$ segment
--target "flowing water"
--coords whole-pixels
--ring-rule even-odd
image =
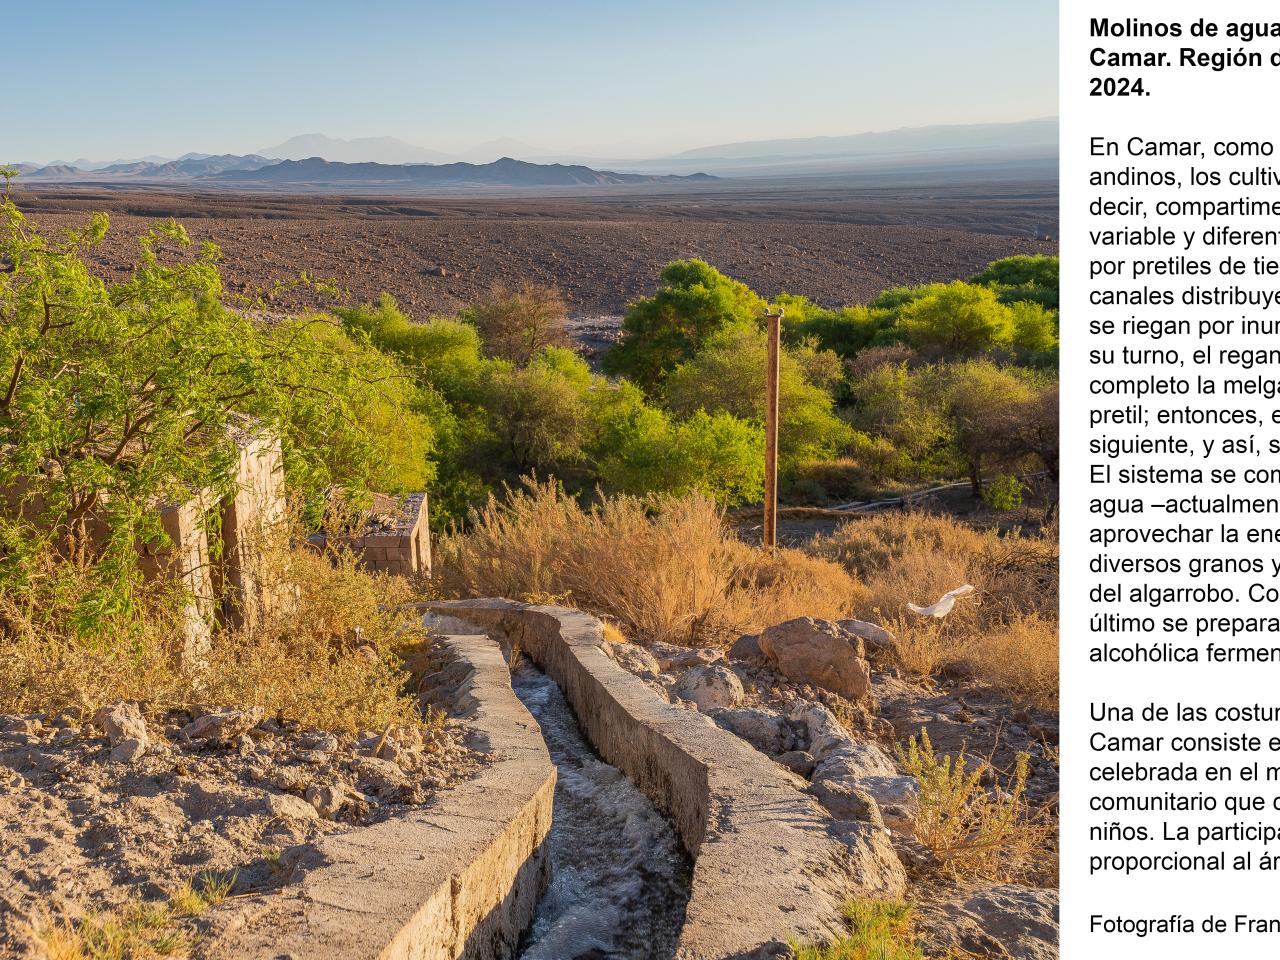
[[[673,955],[689,895],[689,861],[672,826],[622,772],[600,760],[587,742],[559,687],[548,677],[530,666],[521,666],[512,678],[515,692],[538,721],[558,774],[549,844],[552,875],[520,954],[521,960],[666,960]]]

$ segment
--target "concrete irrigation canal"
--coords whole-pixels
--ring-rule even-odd
[[[634,960],[669,958],[674,954],[689,894],[689,863],[674,828],[622,772],[598,758],[584,737],[574,715],[554,681],[531,666],[518,667],[512,687],[539,724],[558,774],[549,839],[550,879],[520,957],[524,960],[590,960],[604,957]]]
[[[476,777],[451,789],[432,807],[318,841],[279,894],[247,900],[229,926],[211,942],[212,956],[365,960],[761,960],[786,955],[789,941],[826,938],[840,931],[839,909],[848,897],[898,897],[905,889],[905,874],[884,830],[861,822],[835,820],[807,794],[797,776],[699,714],[668,702],[606,655],[601,622],[579,611],[493,599],[430,604],[427,619],[453,659],[425,681],[426,696],[468,721],[473,747],[491,758]],[[508,667],[513,650],[533,665]]]

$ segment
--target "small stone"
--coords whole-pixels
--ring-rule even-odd
[[[405,772],[396,763],[374,757],[361,757],[352,764],[359,783],[367,784],[375,795],[385,800],[400,800],[411,786]]]
[[[133,762],[145,753],[148,741],[135,738],[127,738],[119,741],[110,752],[109,759],[114,762],[129,764]]]
[[[254,727],[262,721],[264,712],[261,707],[254,707],[246,710],[227,708],[211,711],[194,720],[181,729],[180,736],[188,740],[201,739],[232,739]]]
[[[739,637],[730,647],[727,655],[728,659],[758,663],[765,663],[765,657],[759,646],[759,635],[747,634]]]
[[[896,639],[892,633],[880,625],[867,621],[855,619],[842,619],[834,622],[840,627],[854,636],[863,640],[867,646],[880,650],[890,648]]]
[[[654,657],[662,670],[675,671],[682,671],[694,666],[711,664],[723,659],[723,652],[717,648],[708,647],[698,648],[686,647],[656,641],[648,645],[648,650]]]
[[[409,751],[397,739],[387,738],[377,750],[377,758],[399,765],[409,759]]]
[[[316,733],[301,738],[300,743],[303,748],[324,753],[332,753],[338,750],[339,744],[337,737],[327,733]]]
[[[853,746],[855,742],[844,727],[830,710],[822,704],[799,700],[791,710],[790,719],[803,727],[807,734],[807,750],[820,762],[828,755]]]
[[[661,672],[661,667],[656,657],[648,650],[636,644],[610,642],[606,641],[603,646],[604,651],[615,661],[630,672],[641,676],[656,675]]]
[[[40,718],[14,715],[0,718],[0,731],[27,736],[37,736],[44,732],[44,725]]]
[[[735,734],[766,755],[775,756],[787,749],[790,732],[783,718],[773,712],[758,708],[744,707],[736,709],[711,709],[709,713],[717,725]]]
[[[694,666],[683,674],[674,687],[672,692],[682,699],[693,702],[700,710],[735,707],[742,703],[745,695],[741,682],[734,672],[722,664]]]
[[[849,776],[859,780],[871,777],[893,777],[899,772],[893,762],[885,752],[875,744],[851,742],[823,753],[815,776]]]
[[[321,815],[319,809],[311,803],[289,794],[277,793],[266,794],[264,803],[269,815],[278,818],[288,820],[316,820]]]
[[[906,775],[868,777],[857,781],[859,788],[865,791],[876,800],[886,826],[898,833],[913,835],[918,817],[920,787],[915,778]]]
[[[270,783],[278,789],[292,793],[300,792],[308,785],[309,773],[295,766],[284,766],[277,769],[269,779]]]
[[[809,790],[828,811],[837,819],[863,821],[882,828],[885,826],[879,807],[874,797],[859,787],[852,777],[840,777],[813,781]]]
[[[306,789],[305,798],[322,818],[332,819],[351,798],[350,791],[344,784],[338,783],[313,784]]]
[[[120,702],[100,708],[94,715],[94,722],[106,735],[113,746],[128,738],[145,743],[149,738],[146,723],[137,704],[129,702]]]

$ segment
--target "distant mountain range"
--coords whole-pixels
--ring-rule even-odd
[[[301,186],[317,186],[362,184],[391,185],[402,184],[415,187],[444,187],[473,185],[523,187],[560,187],[712,181],[718,179],[699,172],[682,176],[608,172],[579,165],[537,164],[505,157],[491,163],[479,164],[460,162],[436,165],[426,164],[337,163],[314,157],[299,161],[287,160],[269,166],[228,170],[214,176],[218,180]]]
[[[485,187],[529,188],[694,183],[718,179],[702,173],[675,175],[608,172],[579,165],[537,164],[505,157],[492,163],[402,164],[334,162],[317,157],[276,161],[257,155],[242,156],[226,155],[164,162],[137,161],[113,164],[90,170],[63,164],[42,166],[18,164],[25,180],[64,183],[183,183],[199,186],[240,185],[248,187],[333,188],[407,189]]]
[[[783,178],[897,174],[915,176],[992,175],[1015,179],[1057,177],[1058,123],[1055,117],[1011,123],[930,126],[842,136],[752,141],[703,147],[659,158],[631,159],[556,154],[509,139],[490,141],[456,157],[387,136],[345,140],[309,133],[245,156],[190,153],[174,159],[151,156],[133,160],[102,163],[82,159],[67,163],[17,165],[28,179],[66,183],[153,182],[308,188],[358,187],[422,189],[480,187],[542,188],[697,182],[718,178]]]

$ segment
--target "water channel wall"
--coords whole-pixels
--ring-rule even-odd
[[[824,939],[840,931],[839,909],[848,897],[899,897],[906,878],[884,832],[866,824],[835,821],[803,791],[794,776],[734,735],[715,726],[699,714],[668,703],[604,653],[602,623],[582,611],[487,599],[428,604],[434,612],[468,621],[520,648],[562,687],[591,743],[606,761],[622,769],[652,801],[672,819],[694,863],[691,894],[676,960],[743,960],[785,955],[788,941]]]
[[[443,637],[455,661],[471,669],[450,668],[461,676],[450,698],[471,727],[470,745],[489,754],[492,760],[473,778],[444,791],[431,806],[325,838],[308,847],[299,865],[300,879],[280,892],[233,904],[202,948],[202,956],[222,958],[337,960],[507,960],[514,954],[518,940],[531,921],[550,866],[544,842],[550,829],[556,773],[536,722],[511,690],[509,669],[498,645],[486,635]]]

